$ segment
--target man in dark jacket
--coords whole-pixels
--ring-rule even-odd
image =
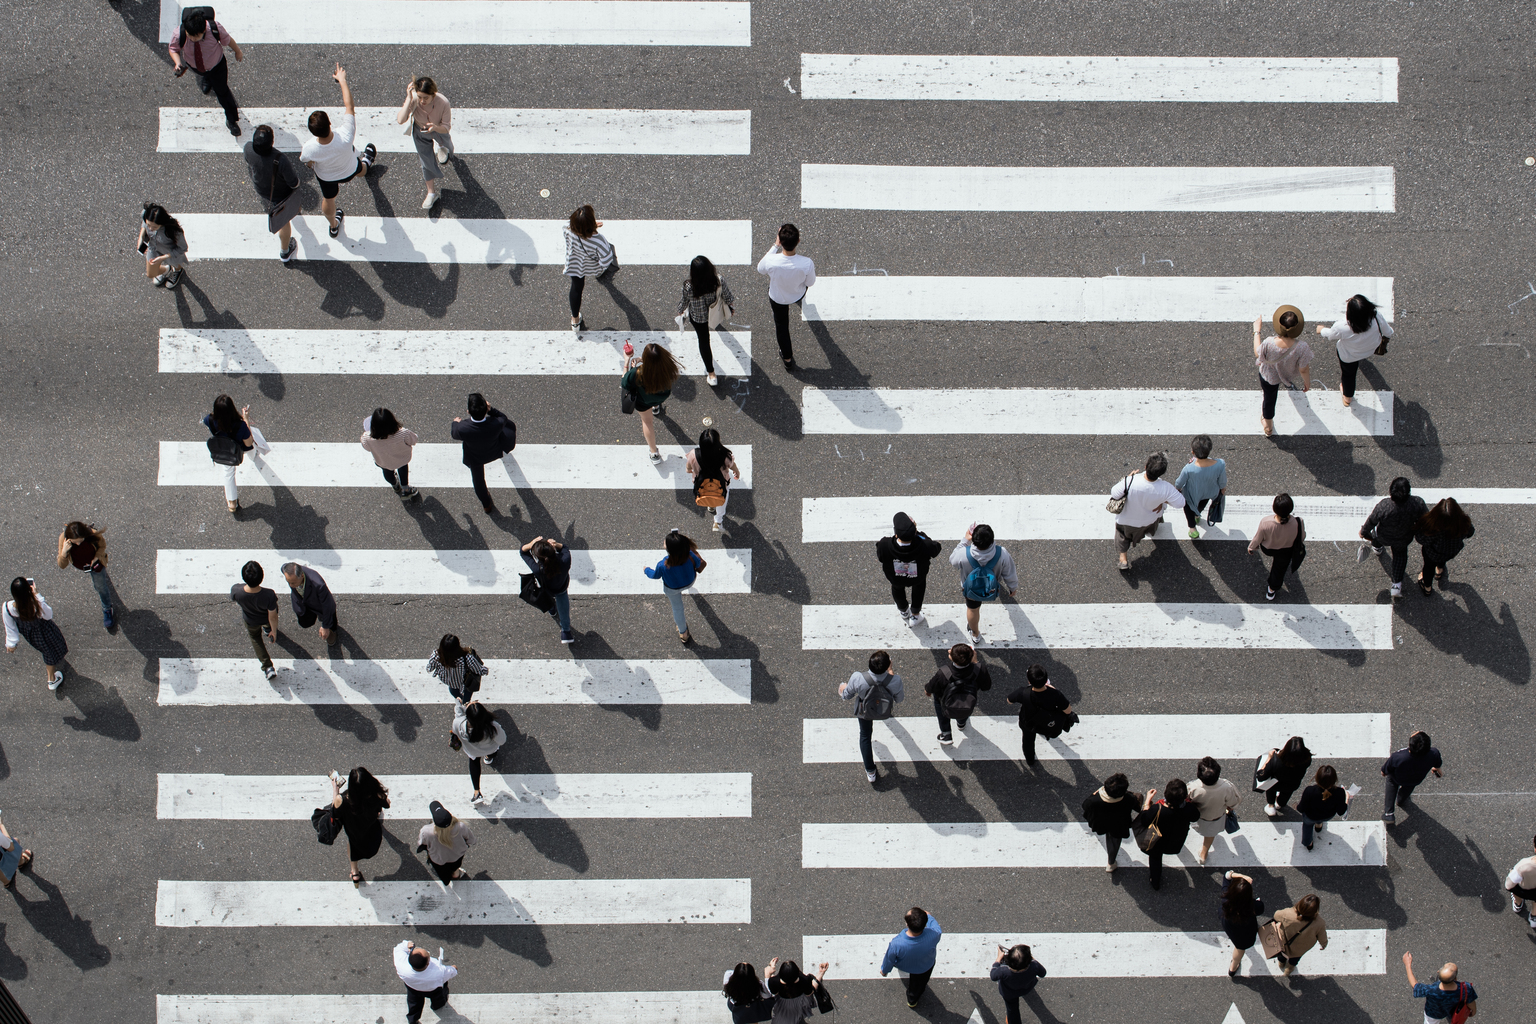
[[[1049,682],[1048,674],[1042,665],[1034,664],[1026,671],[1027,687],[1020,687],[1007,697],[1008,703],[1020,706],[1018,721],[1022,734],[1022,749],[1027,765],[1035,765],[1038,761],[1035,751],[1035,738],[1037,734],[1052,740],[1072,727],[1072,707],[1069,700]]]
[[[899,512],[893,518],[894,535],[880,539],[876,545],[876,555],[891,586],[891,593],[905,625],[913,626],[923,625],[926,621],[921,611],[926,590],[926,585],[931,559],[941,553],[941,545],[920,532],[913,521],[905,513]],[[909,586],[911,590],[910,613],[907,593]]]
[[[497,514],[486,484],[483,465],[498,460],[515,448],[516,426],[501,412],[488,404],[480,393],[470,393],[468,397],[467,408],[470,418],[455,417],[451,426],[451,438],[461,442],[463,451],[462,462],[470,469],[474,490],[486,513],[493,516]]]
[[[1429,734],[1417,730],[1410,737],[1407,747],[1394,752],[1381,768],[1381,773],[1385,778],[1385,802],[1383,820],[1389,826],[1395,823],[1395,807],[1410,801],[1414,789],[1432,772],[1437,778],[1441,777],[1442,758],[1440,752],[1432,746]]]
[[[990,690],[992,683],[989,671],[977,660],[975,649],[963,642],[951,647],[948,654],[950,664],[939,669],[925,686],[925,693],[932,696],[940,730],[938,738],[941,743],[948,744],[952,742],[951,719],[963,730],[975,708],[979,691]]]
[[[339,643],[336,602],[324,579],[314,570],[289,561],[280,568],[290,588],[291,603],[300,628],[307,628],[318,620],[320,636],[331,646]]]
[[[1370,546],[1362,545],[1357,552],[1357,560],[1364,561],[1369,549],[1379,555],[1384,547],[1390,547],[1392,552],[1391,571],[1391,597],[1400,597],[1408,554],[1408,545],[1414,540],[1419,522],[1428,510],[1424,500],[1411,494],[1411,486],[1407,478],[1397,477],[1390,483],[1388,498],[1382,500],[1375,506],[1358,534]]]

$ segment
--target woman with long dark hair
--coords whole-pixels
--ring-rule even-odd
[[[595,218],[595,209],[588,203],[573,211],[563,232],[565,247],[565,275],[570,278],[569,303],[571,314],[571,330],[578,333],[587,329],[580,312],[586,278],[602,277],[617,267],[616,254],[612,244],[598,231],[604,224]]]
[[[1442,499],[1420,519],[1415,538],[1420,545],[1424,564],[1417,581],[1425,596],[1432,594],[1432,581],[1438,580],[1443,590],[1448,581],[1447,562],[1461,552],[1464,546],[1464,540],[1473,536],[1475,531],[1472,521],[1454,498],[1448,497]]]
[[[1357,294],[1349,299],[1346,308],[1346,318],[1328,327],[1319,324],[1315,330],[1327,339],[1335,342],[1341,374],[1340,388],[1344,407],[1350,406],[1356,390],[1357,374],[1361,363],[1394,336],[1393,330],[1379,314],[1377,305],[1363,295]]]
[[[388,791],[365,767],[358,766],[348,774],[344,791],[339,773],[333,771],[330,776],[334,815],[341,823],[347,837],[351,880],[356,887],[365,879],[358,868],[358,862],[368,859],[377,854],[383,840],[382,811],[390,806]]]
[[[639,356],[632,357],[620,383],[621,387],[632,398],[635,411],[640,415],[642,432],[649,449],[649,458],[652,464],[659,464],[664,460],[658,450],[653,415],[665,415],[665,402],[680,374],[680,367],[667,349],[654,342],[646,345]]]
[[[61,666],[68,650],[66,641],[58,627],[53,621],[53,610],[37,591],[34,582],[19,576],[12,580],[10,587],[12,598],[0,610],[5,632],[5,645],[7,653],[14,653],[22,637],[43,656],[45,664],[45,680],[50,690],[57,690],[64,678]]]
[[[418,437],[413,431],[402,427],[389,409],[379,406],[363,422],[361,446],[372,454],[385,479],[403,501],[421,501],[421,492],[409,485],[409,465]]]
[[[770,1024],[804,1024],[817,1009],[816,993],[829,967],[829,963],[819,963],[817,975],[807,975],[794,960],[781,961],[776,956],[765,969],[766,983],[769,990],[776,998]]]
[[[521,547],[521,557],[554,603],[549,612],[559,626],[561,643],[572,644],[574,639],[571,623],[569,593],[571,570],[571,554],[564,544],[551,538],[539,536]]]
[[[688,630],[682,598],[682,591],[693,585],[698,573],[704,570],[708,563],[699,555],[696,543],[675,528],[668,533],[664,543],[667,555],[653,568],[648,566],[643,570],[648,577],[662,581],[664,590],[671,606],[679,638],[685,645],[693,640]]]
[[[714,510],[711,532],[720,532],[723,525],[731,478],[740,479],[740,473],[730,449],[722,445],[718,430],[711,427],[704,430],[700,435],[698,445],[687,457],[686,466],[694,478],[693,489],[696,505]]]
[[[741,1019],[760,1020],[766,1019],[758,1012],[765,1008],[761,1004],[773,999],[766,983],[759,978],[754,966],[750,963],[740,962],[730,971],[724,973],[722,991],[727,1001],[727,1007],[732,1014],[733,1020]]]
[[[458,636],[450,633],[443,636],[427,662],[427,670],[444,682],[459,704],[466,703],[479,690],[481,681],[488,671],[474,649],[463,647]]]
[[[136,245],[146,258],[146,275],[156,287],[174,287],[180,283],[187,261],[187,241],[182,227],[161,205],[145,202]]]
[[[1274,780],[1274,785],[1267,787],[1265,813],[1272,818],[1283,814],[1290,798],[1299,786],[1312,762],[1312,755],[1301,736],[1293,736],[1280,748],[1271,749],[1260,763],[1255,775],[1259,782]]]
[[[239,445],[242,462],[244,452],[255,449],[259,453],[266,448],[265,440],[249,419],[249,405],[237,409],[232,398],[226,394],[220,394],[215,398],[211,414],[204,416],[202,421],[211,436],[231,439]],[[217,463],[223,472],[227,508],[233,515],[239,511],[239,490],[236,481],[236,465]]]
[[[697,335],[700,355],[706,370],[707,383],[711,386],[719,385],[715,371],[709,333],[711,329],[722,329],[734,313],[734,297],[729,287],[708,258],[700,254],[691,262],[689,278],[684,282],[678,309],[678,316],[686,316]]]
[[[1259,924],[1256,916],[1264,912],[1263,902],[1254,894],[1252,877],[1228,870],[1225,874],[1227,883],[1222,890],[1220,920],[1224,931],[1234,947],[1228,970],[1229,977],[1235,977],[1240,967],[1243,953],[1252,948],[1257,939]]]
[[[70,521],[58,537],[57,566],[63,570],[71,566],[88,574],[102,606],[104,628],[110,631],[115,627],[111,599],[112,586],[106,571],[108,556],[103,532],[92,525],[81,521]]]
[[[1297,809],[1302,816],[1302,843],[1309,852],[1313,849],[1316,834],[1322,832],[1327,821],[1336,816],[1346,815],[1351,798],[1349,792],[1339,786],[1337,773],[1332,765],[1322,765],[1314,775],[1314,784],[1306,787],[1297,803]]]
[[[1272,502],[1273,515],[1262,518],[1248,546],[1249,553],[1258,550],[1274,559],[1267,579],[1266,600],[1273,601],[1283,583],[1287,571],[1295,565],[1304,550],[1305,531],[1302,519],[1294,514],[1294,502],[1289,494],[1281,492]]]
[[[505,730],[494,718],[490,710],[477,701],[456,705],[451,731],[450,745],[461,751],[469,760],[469,774],[474,788],[471,800],[477,802],[483,800],[480,782],[483,765],[492,765],[495,755],[508,739]]]

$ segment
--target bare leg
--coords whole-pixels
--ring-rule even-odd
[[[291,242],[292,236],[291,223],[285,224],[279,229],[278,235],[280,243],[280,248],[282,252],[286,252]]]
[[[53,680],[56,670],[56,666],[52,665],[45,665],[45,681],[51,684]]]
[[[1241,963],[1243,951],[1234,948],[1229,967],[1229,973],[1234,973],[1239,970]]]
[[[979,624],[979,618],[980,608],[973,609],[968,607],[966,610],[966,620],[969,631],[973,634],[980,635]]]
[[[1199,862],[1203,865],[1207,859],[1214,842],[1214,837],[1203,837],[1202,846],[1198,858]]]
[[[653,414],[651,409],[640,410],[642,432],[651,453],[658,452]]]
[[[335,216],[337,201],[335,197],[322,197],[321,209],[323,214],[328,219],[328,224],[332,227],[337,227],[337,222]]]

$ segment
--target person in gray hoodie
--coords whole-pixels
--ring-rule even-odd
[[[987,524],[972,524],[950,556],[950,564],[959,568],[962,575],[962,590],[966,606],[966,621],[971,645],[978,646],[985,642],[979,627],[980,608],[984,602],[1000,599],[1004,588],[1010,597],[1016,596],[1018,581],[1014,562],[1005,548],[994,543],[994,530]]]

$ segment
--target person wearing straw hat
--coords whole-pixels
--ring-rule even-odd
[[[1283,386],[1305,392],[1311,389],[1310,365],[1314,356],[1306,340],[1299,340],[1305,326],[1304,316],[1296,306],[1282,305],[1275,310],[1272,320],[1274,336],[1260,342],[1261,318],[1256,318],[1253,324],[1253,350],[1263,392],[1261,423],[1265,436],[1273,436],[1275,408],[1279,390]],[[1296,383],[1298,376],[1302,383],[1298,390]]]

